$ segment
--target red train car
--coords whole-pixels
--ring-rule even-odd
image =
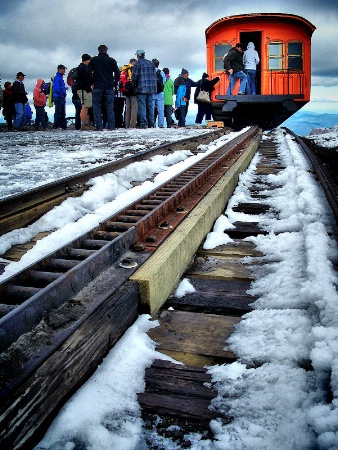
[[[264,129],[272,128],[280,124],[306,104],[310,99],[311,75],[311,37],[315,29],[314,25],[302,17],[290,14],[276,13],[258,13],[256,14],[245,14],[221,18],[209,26],[206,30],[207,71],[212,78],[219,76],[220,81],[212,95],[212,104],[215,121],[223,121],[226,125],[239,128],[244,126],[258,124]],[[228,87],[228,74],[224,72],[223,57],[238,42],[242,42],[246,47],[249,42],[253,42],[260,57],[260,63],[257,69],[257,95],[237,95],[239,81],[232,95],[225,95]]]

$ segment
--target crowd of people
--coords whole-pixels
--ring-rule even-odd
[[[180,74],[173,82],[169,68],[160,69],[158,59],[147,60],[143,49],[136,50],[135,58],[130,59],[129,63],[119,68],[116,60],[109,56],[107,45],[100,45],[96,56],[92,57],[86,53],[82,55],[80,64],[75,68],[70,70],[65,81],[66,65],[59,64],[55,75],[47,84],[41,77],[37,81],[33,93],[33,102],[35,110],[34,130],[48,130],[48,116],[45,110],[47,103],[54,106],[54,117],[53,130],[67,129],[66,104],[67,93],[70,89],[75,110],[75,130],[113,130],[120,127],[131,128],[151,128],[156,126],[160,128],[169,127],[176,123],[173,119],[173,112],[180,128],[185,126],[191,95],[191,88],[195,87],[194,101],[198,108],[195,124],[201,126],[203,119],[212,120],[212,110],[210,95],[220,77],[211,79],[207,73],[203,73],[202,78],[196,82],[189,78],[189,71],[183,67]],[[224,70],[228,73],[229,81],[228,96],[232,93],[237,79],[241,80],[238,94],[256,94],[256,67],[259,62],[259,58],[253,43],[249,42],[246,52],[243,44],[237,43],[224,57]],[[19,71],[14,82],[5,81],[2,102],[3,114],[9,131],[21,131],[27,129],[27,124],[32,124],[32,113],[24,83],[25,74]],[[201,93],[207,97],[202,100]]]

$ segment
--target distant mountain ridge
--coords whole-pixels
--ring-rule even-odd
[[[338,124],[338,114],[330,113],[326,113],[320,114],[316,112],[303,112],[300,110],[281,125],[281,126],[286,127],[293,131],[297,134],[301,136],[307,136],[313,128],[331,128],[337,124]]]

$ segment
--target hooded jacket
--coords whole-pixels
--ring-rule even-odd
[[[47,97],[42,90],[42,85],[44,81],[42,79],[38,79],[35,87],[33,91],[33,100],[34,106],[46,106],[47,98]]]
[[[244,52],[243,57],[244,69],[251,70],[256,70],[256,67],[260,61],[260,59],[258,53],[255,49],[255,46],[253,42],[249,42],[247,46],[247,50]]]
[[[54,78],[52,87],[53,97],[60,98],[65,98],[67,94],[67,92],[63,76],[64,75],[59,72],[57,72]]]

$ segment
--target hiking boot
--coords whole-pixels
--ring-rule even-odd
[[[90,125],[86,124],[81,124],[81,130],[84,131],[91,131],[96,129],[96,128]]]

